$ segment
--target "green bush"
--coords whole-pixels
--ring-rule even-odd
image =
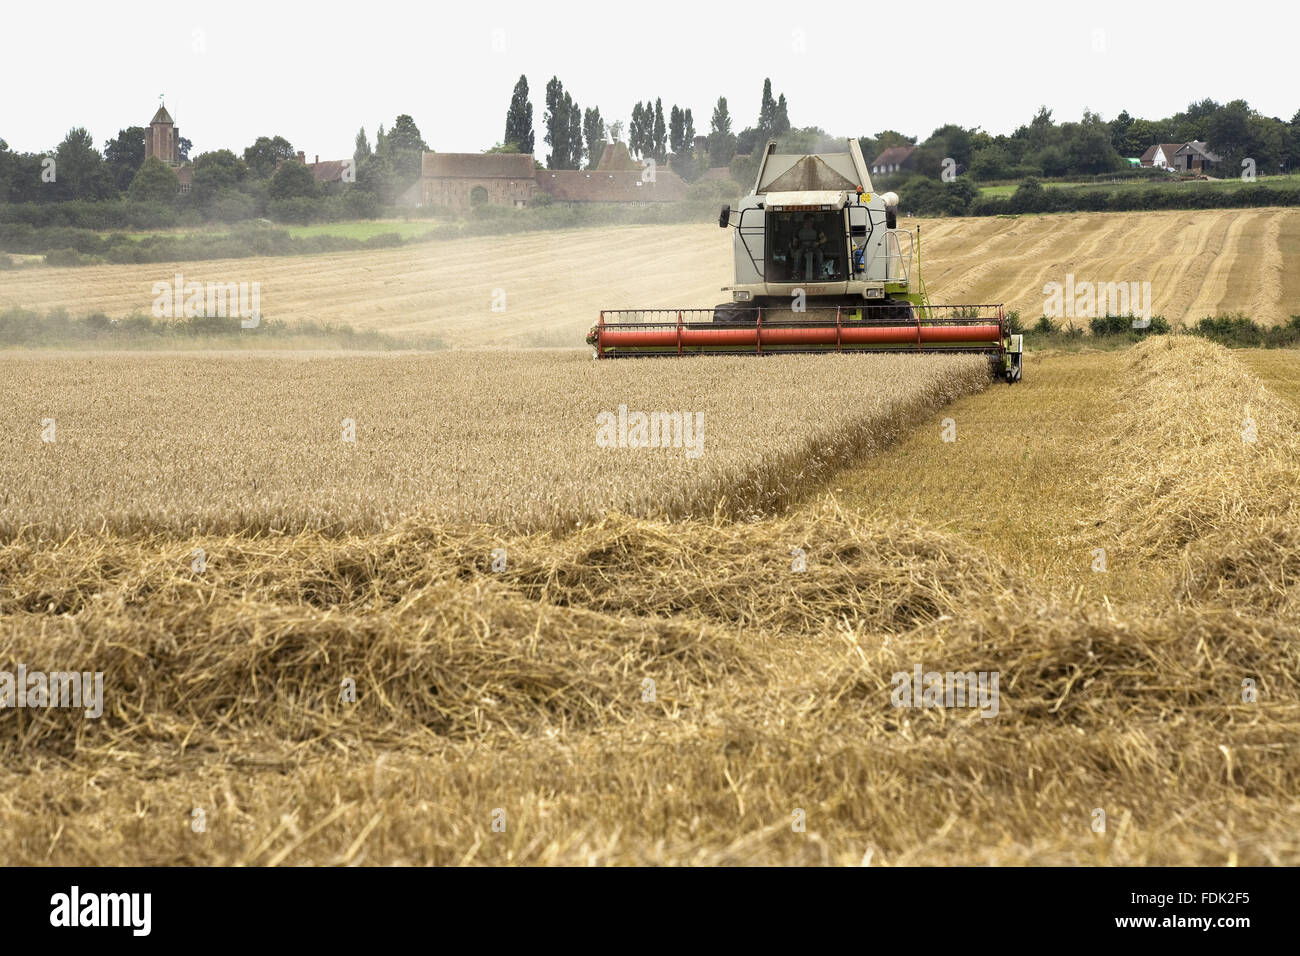
[[[361,219],[372,219],[379,218],[381,210],[379,202],[373,194],[357,189],[348,189],[343,196],[343,204],[348,218]]]
[[[256,216],[257,208],[255,200],[245,193],[235,189],[223,189],[207,203],[205,211],[208,218],[219,222],[234,223],[248,220]]]
[[[134,264],[147,262],[145,251],[136,243],[129,240],[112,244],[105,254],[105,259],[111,264]]]
[[[1097,337],[1126,334],[1140,338],[1152,334],[1167,334],[1169,330],[1168,321],[1162,316],[1152,316],[1148,325],[1139,328],[1133,324],[1138,319],[1131,314],[1125,315],[1109,315],[1090,319],[1090,328],[1093,335]]]
[[[44,257],[47,264],[53,266],[82,266],[91,264],[93,260],[89,257],[83,255],[74,248],[65,248],[48,251]]]
[[[919,175],[914,175],[900,181],[892,189],[900,196],[900,206],[905,212],[926,216],[963,216],[967,214],[972,204],[979,196],[979,191],[972,180],[960,177],[950,183]],[[878,192],[883,187],[877,184]]]
[[[1120,316],[1107,315],[1099,317],[1095,317],[1090,320],[1090,331],[1095,336],[1124,334],[1131,326],[1132,319]]]
[[[171,204],[176,202],[180,191],[179,178],[173,169],[156,157],[148,157],[132,179],[128,191],[128,197],[134,201]]]
[[[289,198],[272,199],[268,204],[268,214],[271,219],[277,222],[296,224],[307,224],[317,220],[321,206],[320,201],[309,197],[295,197]]]
[[[1036,177],[1028,177],[1016,190],[1008,202],[1009,211],[1020,213],[1026,213],[1046,211],[1046,191]]]
[[[295,161],[285,161],[274,173],[267,187],[269,197],[273,200],[283,201],[295,199],[310,199],[319,195],[318,187],[313,174],[306,166]]]
[[[720,203],[718,202],[736,202],[741,193],[740,187],[732,180],[709,179],[696,182],[687,187],[686,198],[692,201]]]
[[[1274,348],[1300,346],[1300,316],[1291,316],[1285,325],[1266,327],[1240,313],[1201,318],[1189,331],[1210,340],[1229,347],[1255,347]]]
[[[1039,317],[1034,327],[1034,332],[1039,335],[1051,335],[1056,334],[1059,330],[1057,323],[1044,314]]]

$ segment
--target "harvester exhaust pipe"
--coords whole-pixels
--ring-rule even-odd
[[[897,228],[897,209],[899,201],[899,197],[894,192],[885,192],[881,197],[885,204],[886,208],[886,228],[893,229]]]

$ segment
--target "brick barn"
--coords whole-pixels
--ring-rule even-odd
[[[427,206],[448,206],[456,208],[467,208],[479,204],[526,206],[537,192],[533,156],[526,154],[506,154],[446,153],[424,152],[422,159],[421,179],[401,197],[403,204]]]

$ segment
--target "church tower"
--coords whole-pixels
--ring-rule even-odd
[[[156,157],[161,161],[170,165],[178,165],[180,161],[178,149],[178,130],[164,105],[160,105],[149,126],[146,136],[146,158]]]

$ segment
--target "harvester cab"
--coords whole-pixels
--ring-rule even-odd
[[[711,309],[604,310],[587,338],[599,358],[660,355],[872,351],[987,353],[994,373],[1013,383],[1021,376],[1022,337],[1009,331],[1002,305],[932,305],[919,271],[919,235],[897,227],[898,197],[892,193],[876,193],[856,139],[848,139],[846,152],[800,155],[776,153],[776,142],[769,142],[761,158],[753,191],[735,208],[723,206],[718,225],[733,230],[734,281],[723,289],[731,298]]]
[[[836,154],[778,155],[770,142],[762,157],[753,192],[734,210],[725,207],[719,223],[733,228],[734,282],[722,290],[731,293],[732,302],[717,306],[715,320],[729,321],[757,308],[795,313],[828,309],[847,309],[855,313],[851,321],[861,320],[863,305],[877,305],[866,314],[881,319],[911,319],[908,306],[925,304],[918,277],[916,292],[912,291],[913,233],[896,227],[898,197],[893,193],[876,194],[856,140],[849,140],[849,152]]]

